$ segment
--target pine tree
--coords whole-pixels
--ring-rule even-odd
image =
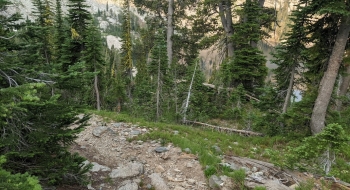
[[[291,100],[292,93],[295,86],[300,83],[296,83],[296,76],[302,74],[298,71],[300,71],[301,67],[300,63],[304,60],[303,53],[305,50],[306,35],[305,28],[306,21],[305,17],[308,12],[299,10],[303,7],[300,3],[292,14],[290,19],[293,23],[291,26],[291,31],[286,34],[286,41],[276,48],[276,51],[273,55],[275,59],[271,61],[278,66],[274,71],[277,82],[277,90],[281,93],[280,98],[284,98],[284,103],[282,109],[282,113],[286,113]]]
[[[56,0],[55,17],[55,22],[54,26],[55,30],[55,42],[54,40],[55,48],[55,57],[56,63],[58,63],[62,60],[61,59],[63,52],[63,42],[65,42],[67,36],[66,34],[68,27],[66,26],[65,25],[62,10],[62,4],[61,0]]]
[[[79,61],[81,57],[81,52],[85,50],[85,45],[84,41],[86,37],[88,24],[91,22],[91,15],[87,9],[88,7],[85,0],[69,0],[68,8],[68,23],[70,27],[70,37],[66,39],[65,44],[62,46],[65,50],[64,55],[62,62],[62,70],[67,71],[69,66],[73,65]]]
[[[133,79],[132,72],[131,72],[133,67],[132,50],[131,28],[130,10],[130,4],[129,0],[124,0],[123,7],[123,21],[122,25],[123,31],[121,53],[121,57],[122,57],[121,61],[123,72],[123,80],[125,80],[127,92],[128,98],[129,96],[130,102],[132,99],[132,93],[131,95]]]
[[[89,84],[92,79],[94,75],[91,71],[85,69],[87,64],[82,60],[84,52],[86,48],[86,40],[88,32],[87,28],[90,22],[91,24],[91,14],[87,11],[88,6],[86,4],[85,0],[70,0],[68,6],[68,20],[69,30],[65,32],[65,40],[62,46],[62,53],[61,57],[59,61],[60,70],[60,75],[58,75],[58,81],[57,86],[61,91],[62,99],[73,104],[80,105],[89,105],[88,99],[84,96],[85,92],[89,91],[90,86]]]
[[[244,21],[235,25],[235,34],[233,34],[232,39],[235,45],[235,55],[232,60],[222,66],[224,81],[228,87],[236,87],[241,84],[248,91],[253,92],[255,88],[262,87],[267,74],[266,60],[261,51],[256,47],[252,46],[252,43],[259,41],[262,38],[260,30],[260,25],[257,21],[261,15],[257,14],[261,12],[257,2],[249,0],[247,0],[243,7],[241,17],[244,18]]]
[[[102,38],[100,32],[95,25],[96,24],[90,24],[85,42],[86,44],[85,49],[83,52],[83,56],[82,61],[86,62],[86,67],[89,71],[94,73],[94,80],[93,89],[93,93],[95,98],[94,103],[95,101],[94,105],[96,105],[97,110],[101,110],[101,106],[100,87],[101,89],[100,83],[102,75],[102,70],[105,65],[103,58],[102,51]],[[89,94],[85,95],[89,97]]]
[[[160,121],[159,120],[162,114],[161,108],[162,106],[162,102],[161,101],[163,93],[163,86],[165,83],[167,72],[168,64],[166,48],[166,43],[164,39],[164,33],[161,28],[157,32],[154,46],[151,51],[151,63],[150,61],[148,70],[151,77],[151,82],[154,86],[155,92],[156,117],[156,121]]]
[[[1,14],[2,21],[0,24],[0,49],[1,53],[0,64],[0,130],[2,131],[0,141],[0,154],[4,156],[6,160],[6,164],[1,156],[0,163],[3,164],[0,172],[5,175],[6,185],[20,178],[25,177],[32,183],[22,188],[40,189],[35,180],[25,173],[37,176],[41,181],[44,186],[65,183],[79,183],[85,181],[84,173],[88,171],[90,166],[83,166],[82,163],[85,159],[68,151],[68,147],[76,137],[76,134],[82,130],[88,117],[78,120],[74,117],[78,114],[73,108],[65,104],[57,103],[58,96],[51,96],[51,89],[44,83],[48,83],[52,79],[44,80],[41,78],[31,78],[34,76],[42,76],[42,70],[37,70],[33,69],[32,62],[23,62],[22,56],[28,54],[28,51],[34,51],[38,52],[42,47],[38,45],[36,51],[33,46],[29,49],[21,47],[26,41],[24,38],[29,36],[25,35],[18,35],[24,33],[22,28],[16,23],[19,18],[17,14],[8,16]],[[9,4],[7,1],[0,0],[0,10],[6,12]],[[68,126],[74,122],[80,126],[74,129],[69,129]],[[15,173],[22,173],[14,176],[8,175],[3,169]],[[35,33],[39,31],[32,31]]]

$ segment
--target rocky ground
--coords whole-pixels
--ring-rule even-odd
[[[104,122],[102,118],[93,114],[88,125],[79,135],[71,149],[72,152],[76,152],[88,159],[85,164],[91,163],[93,166],[89,174],[92,183],[83,188],[71,187],[64,187],[58,190],[79,189],[102,190],[144,190],[148,189],[163,190],[197,190],[216,189],[225,190],[240,189],[232,179],[226,176],[211,176],[208,180],[204,175],[204,168],[200,164],[196,155],[192,154],[189,148],[183,150],[170,144],[162,144],[161,140],[137,141],[129,141],[127,140],[150,132],[157,129],[149,128],[130,123],[116,122]],[[244,185],[252,189],[257,186],[263,186],[268,190],[288,190],[297,188],[297,183],[306,179],[308,174],[287,172],[283,171],[269,163],[251,159],[231,156],[222,155],[222,165],[230,168],[233,170],[244,169],[247,174]],[[221,151],[219,147],[215,147],[216,151]],[[175,135],[179,133],[178,131],[174,131]]]
[[[87,163],[93,164],[90,174],[92,183],[88,185],[87,189],[105,190],[114,189],[122,190],[155,189],[164,190],[171,189],[182,190],[186,189],[199,190],[204,190],[209,188],[201,166],[199,163],[197,156],[184,152],[179,148],[173,146],[172,144],[162,145],[160,141],[149,141],[145,142],[139,141],[128,142],[127,139],[149,132],[150,129],[129,123],[114,122],[108,123],[104,123],[102,119],[94,115],[90,120],[89,124],[84,131],[80,133],[71,149],[73,152],[77,152],[88,159]]]

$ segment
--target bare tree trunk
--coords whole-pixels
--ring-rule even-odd
[[[261,7],[262,8],[264,6],[265,0],[258,0],[260,8]]]
[[[169,68],[172,62],[173,53],[172,46],[173,46],[172,37],[174,29],[173,26],[173,15],[174,9],[173,11],[174,0],[169,0],[168,11],[168,16],[167,33],[167,50],[168,62],[168,66]]]
[[[287,91],[287,95],[286,95],[282,111],[282,115],[284,112],[285,114],[290,103],[290,99],[292,94],[294,82],[295,68],[295,66],[292,70],[290,78],[289,85]]]
[[[191,81],[187,97],[184,109],[183,123],[184,121],[184,124],[187,120],[186,115],[187,109],[189,105],[189,101],[191,93],[191,91],[195,75],[197,66],[197,62],[195,66],[195,67]]]
[[[96,95],[96,102],[97,110],[99,111],[101,110],[100,95],[98,87],[98,78],[97,73],[94,77],[94,87]],[[96,73],[96,68],[95,71]]]
[[[219,4],[219,14],[221,18],[221,22],[226,34],[226,39],[227,45],[226,43],[227,49],[227,55],[228,57],[232,57],[234,54],[234,50],[233,43],[231,39],[231,38],[233,34],[233,25],[232,16],[231,5],[231,1],[229,0],[226,1],[222,0]],[[225,5],[224,3],[225,1]]]
[[[341,82],[339,87],[338,96],[338,97],[342,97],[345,96],[350,85],[350,65],[345,65],[346,69],[345,76],[342,76],[341,78]],[[343,103],[341,99],[337,99],[336,102],[336,109],[337,111],[341,111],[342,109],[342,103]]]
[[[314,135],[320,132],[324,129],[325,125],[325,119],[327,110],[336,79],[344,54],[345,48],[348,38],[350,30],[350,16],[344,16],[341,20],[340,26],[332,52],[329,60],[328,67],[322,78],[319,89],[318,95],[312,113],[310,126],[313,134]]]

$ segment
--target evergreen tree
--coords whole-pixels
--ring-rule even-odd
[[[67,36],[65,43],[63,46],[64,50],[64,57],[62,57],[62,69],[64,72],[68,70],[69,66],[73,65],[76,63],[78,63],[81,57],[81,53],[85,48],[85,43],[84,41],[86,37],[88,24],[91,22],[91,15],[87,9],[88,7],[85,0],[69,0],[68,8],[68,24],[70,27],[70,36]]]
[[[123,80],[125,80],[127,92],[127,94],[131,102],[132,97],[132,93],[131,95],[132,89],[133,77],[131,72],[133,67],[132,50],[131,28],[130,10],[130,0],[124,0],[123,7],[123,21],[122,25],[123,31],[122,41],[123,43],[121,49],[121,57],[122,57],[121,61],[123,72]]]
[[[27,172],[28,174],[38,176],[44,186],[65,183],[79,183],[85,181],[84,173],[88,171],[89,167],[82,164],[85,159],[68,151],[68,147],[76,137],[76,134],[82,130],[88,117],[78,120],[74,117],[78,113],[71,107],[61,103],[57,103],[58,96],[52,96],[50,89],[45,83],[28,83],[28,81],[33,82],[47,82],[40,78],[31,78],[34,76],[42,76],[41,70],[34,70],[30,62],[23,62],[20,58],[28,53],[26,49],[21,49],[21,45],[26,41],[21,37],[27,37],[27,35],[21,36],[22,30],[16,23],[19,18],[17,14],[8,16],[2,13],[7,12],[7,6],[10,5],[7,1],[0,0],[0,6],[2,21],[0,24],[0,48],[1,52],[0,65],[0,130],[4,132],[1,133],[0,148],[0,154],[4,156],[0,158],[0,163],[3,164],[0,172],[5,175],[5,179],[7,183],[11,180],[15,180],[26,178],[30,184],[18,188],[26,188],[41,189],[37,186],[36,180],[23,173]],[[72,130],[67,127],[74,122],[80,126]],[[16,174],[15,176],[8,175],[3,169]],[[28,51],[36,51],[32,46]],[[37,51],[38,53],[41,47],[39,45]],[[5,156],[6,163],[2,163]],[[16,33],[15,29],[20,31]]]
[[[256,46],[252,46],[252,43],[256,43],[258,41],[262,38],[260,30],[260,25],[257,21],[261,15],[257,14],[261,12],[261,9],[256,1],[247,0],[243,7],[242,13],[240,16],[245,19],[243,22],[235,25],[235,34],[233,34],[232,39],[235,45],[235,55],[233,59],[223,65],[223,73],[224,81],[228,87],[236,87],[241,83],[245,89],[251,92],[256,88],[262,87],[267,74],[266,60],[262,53]]]
[[[87,11],[88,6],[86,4],[85,0],[70,0],[68,6],[68,18],[67,23],[70,27],[68,31],[65,32],[65,40],[62,46],[62,55],[59,61],[60,71],[60,75],[58,75],[58,81],[57,86],[61,91],[62,99],[73,104],[80,105],[85,105],[90,104],[84,95],[89,90],[90,86],[90,82],[94,75],[91,71],[85,69],[87,64],[82,60],[83,56],[83,52],[86,47],[87,29],[90,22],[91,24],[91,14]]]
[[[166,47],[166,43],[164,39],[164,34],[161,28],[157,32],[154,46],[151,51],[151,62],[150,62],[148,70],[151,78],[151,82],[154,86],[153,89],[155,89],[155,94],[156,115],[156,119],[158,122],[162,114],[161,111],[162,104],[163,86],[166,82],[167,68],[168,68],[167,63],[168,63],[167,56]]]
[[[92,91],[94,96],[93,104],[96,105],[97,110],[101,110],[101,101],[100,92],[101,86],[99,81],[101,80],[102,76],[102,72],[101,72],[105,65],[103,58],[102,51],[102,38],[100,32],[95,25],[96,24],[90,24],[85,42],[86,42],[86,46],[84,51],[83,52],[84,57],[83,55],[82,61],[86,62],[86,67],[89,71],[94,73],[94,84],[92,85],[94,90]],[[92,93],[89,93],[85,95],[88,96]]]
[[[61,59],[63,52],[63,42],[65,42],[67,36],[66,34],[68,27],[66,26],[65,25],[62,10],[62,4],[61,0],[56,0],[55,17],[55,26],[54,24],[55,30],[55,42],[54,40],[55,48],[55,57],[56,63],[58,63],[62,60]]]

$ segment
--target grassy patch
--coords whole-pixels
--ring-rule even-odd
[[[101,111],[87,111],[101,116],[107,121],[127,122],[137,124],[151,129],[149,133],[130,140],[141,140],[145,141],[150,140],[157,140],[161,142],[165,145],[170,142],[184,150],[185,148],[189,148],[193,154],[197,155],[207,177],[214,174],[223,175],[221,174],[229,175],[229,171],[219,165],[222,161],[222,156],[221,154],[238,156],[251,158],[273,163],[280,166],[284,166],[286,150],[287,146],[295,147],[301,144],[304,136],[291,135],[282,137],[283,136],[267,137],[246,137],[235,134],[226,134],[200,127],[194,127],[185,125],[157,122],[159,123],[149,122],[143,119],[132,117],[126,114],[118,114],[113,112]],[[347,159],[350,155],[344,154],[342,158],[337,159],[333,172],[337,176],[342,176],[343,179],[350,179],[348,172],[350,169]],[[222,153],[216,151],[212,146],[216,146],[221,149]],[[178,135],[173,132],[178,130]]]

